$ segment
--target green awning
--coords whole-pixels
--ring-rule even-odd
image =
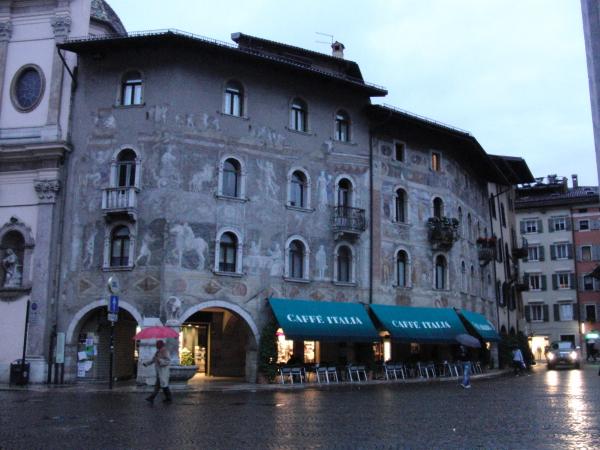
[[[309,301],[303,300],[270,298],[269,302],[280,326],[283,330],[286,338],[323,341],[348,341],[369,342],[379,340],[379,336],[363,305],[355,303],[344,303],[321,301]]]
[[[491,323],[484,315],[470,311],[466,310],[460,310],[460,315],[465,318],[482,340],[492,342],[500,341],[500,337],[494,327]]]
[[[454,310],[450,308],[434,308],[379,305],[369,305],[372,311],[383,326],[390,334],[393,340],[406,342],[425,343],[456,343],[455,337],[459,334],[467,333],[460,319]]]

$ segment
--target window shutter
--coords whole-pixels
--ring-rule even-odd
[[[545,249],[543,245],[540,245],[538,248],[538,253],[539,261],[544,261],[544,257]]]
[[[525,273],[523,276],[523,283],[527,285],[528,287],[529,285],[529,274]]]
[[[566,230],[569,231],[570,231],[572,227],[571,224],[571,220],[568,216],[565,220],[566,222]]]
[[[545,291],[546,289],[547,291],[547,282],[546,275],[541,275],[541,290]]]
[[[593,287],[594,291],[596,291],[600,290],[600,281],[594,278],[593,279]]]
[[[556,246],[552,244],[551,246],[550,244],[550,248],[551,260],[556,260]]]
[[[560,315],[559,306],[558,304],[554,304],[553,307],[554,317],[554,321],[560,321]]]
[[[570,288],[572,289],[576,289],[577,287],[577,283],[576,276],[574,273],[570,273],[572,274],[569,274],[570,282]]]
[[[578,321],[579,319],[579,310],[576,303],[574,303],[573,305],[572,303],[573,313],[573,319]]]
[[[558,288],[558,275],[556,274],[552,274],[552,288],[553,290],[557,290]]]
[[[592,260],[596,261],[600,260],[600,245],[593,245],[592,248]]]
[[[547,305],[543,305],[543,318],[544,322],[548,322],[549,320],[549,306]]]
[[[582,261],[582,247],[580,246],[578,246],[576,250],[577,252],[577,261]]]
[[[531,322],[531,314],[530,309],[532,308],[528,305],[526,305],[525,308],[525,318],[527,322]]]
[[[591,229],[596,230],[600,229],[600,222],[596,220],[592,220],[591,219],[590,224]]]
[[[544,232],[543,231],[543,222],[542,220],[538,220],[538,228],[537,232],[540,233]]]
[[[526,221],[522,220],[520,222],[520,232],[521,234],[525,234],[526,233],[526,229],[525,222]]]
[[[578,288],[579,286],[579,291],[583,291],[585,290],[585,286],[584,275],[580,275],[579,277],[579,281]]]
[[[554,232],[554,220],[553,218],[549,218],[548,220],[548,224],[549,232]]]
[[[573,244],[567,244],[567,258],[569,259],[573,259]]]
[[[574,221],[574,222],[573,226],[575,231],[579,231],[579,221]]]

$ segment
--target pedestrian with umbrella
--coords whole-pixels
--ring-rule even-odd
[[[460,334],[456,336],[456,341],[460,344],[459,349],[458,358],[462,365],[463,373],[463,379],[460,385],[467,390],[471,388],[470,380],[471,372],[471,364],[469,352],[467,347],[473,347],[477,348],[481,346],[480,341],[470,335],[466,334]]]
[[[170,368],[170,354],[162,339],[169,338],[178,338],[178,333],[172,329],[167,327],[150,327],[143,330],[134,336],[135,340],[150,339],[157,339],[156,344],[156,352],[151,360],[143,363],[144,366],[155,365],[156,380],[152,394],[145,399],[151,404],[162,388],[164,396],[163,402],[169,403],[173,400],[169,386]]]

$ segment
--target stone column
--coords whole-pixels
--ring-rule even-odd
[[[0,105],[2,104],[3,92],[2,86],[4,86],[4,81],[6,74],[6,67],[8,44],[10,40],[12,33],[12,25],[10,21],[0,22],[0,89]],[[11,95],[8,92],[7,95]]]
[[[51,262],[55,227],[54,213],[55,209],[56,197],[60,189],[60,183],[57,179],[34,180],[34,186],[39,198],[39,202],[37,210],[37,229],[33,259],[31,300],[27,344],[27,356],[31,365],[30,382],[45,382],[47,345],[50,307],[52,300],[52,275],[53,271]]]

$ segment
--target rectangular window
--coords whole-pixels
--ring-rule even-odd
[[[431,170],[437,172],[441,171],[441,154],[437,152],[432,152],[431,155]]]
[[[583,285],[584,291],[593,291],[594,289],[594,280],[592,276],[590,275],[585,275],[583,278]]]
[[[569,289],[570,287],[570,274],[568,273],[561,273],[557,275],[557,280],[558,288],[561,289]]]
[[[555,244],[556,259],[567,259],[568,257],[568,244]]]
[[[405,158],[405,145],[402,143],[395,143],[395,160],[397,161],[404,162]]]
[[[568,321],[573,320],[573,306],[570,302],[566,304],[559,304],[559,316],[561,321]]]
[[[528,261],[539,261],[539,247],[535,246],[531,246],[527,248],[528,254]]]
[[[588,304],[586,305],[585,306],[585,320],[589,322],[596,322],[596,305],[592,304]]]
[[[533,322],[541,322],[544,320],[543,315],[543,305],[539,304],[531,304],[530,306],[531,320]]]
[[[526,220],[525,223],[525,232],[528,233],[537,233],[538,229],[537,224],[538,226],[538,221],[536,220]]]
[[[555,231],[562,231],[566,230],[567,226],[566,225],[566,218],[564,217],[553,218],[554,230]]]
[[[582,231],[589,230],[589,220],[585,219],[586,220],[579,220],[579,230]]]
[[[590,246],[585,246],[581,247],[581,260],[584,261],[591,261],[592,259],[592,247]]]
[[[541,275],[539,274],[529,274],[529,280],[530,290],[534,291],[538,291],[541,290]]]

